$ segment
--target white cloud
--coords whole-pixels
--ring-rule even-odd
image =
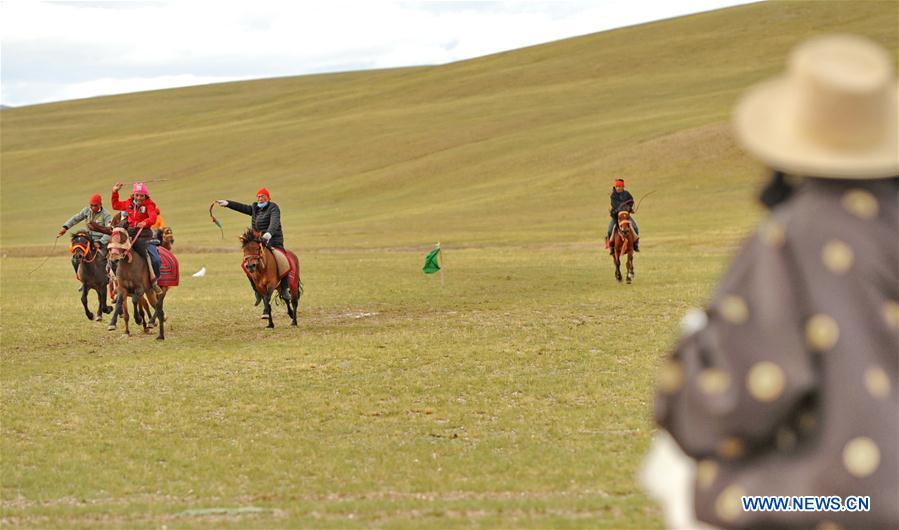
[[[4,0],[0,5],[0,33],[2,37],[2,103],[15,105],[200,83],[344,70],[444,63],[642,22],[742,3],[748,0],[588,1],[539,2],[353,2],[188,0],[173,2],[42,2],[23,0]]]

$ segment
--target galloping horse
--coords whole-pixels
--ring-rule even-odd
[[[126,298],[131,298],[134,308],[136,323],[142,323],[145,332],[149,330],[146,316],[138,321],[140,310],[139,304],[142,296],[146,296],[149,302],[155,309],[154,318],[158,317],[159,333],[156,340],[164,340],[164,330],[165,314],[162,307],[167,289],[163,288],[163,293],[157,296],[151,287],[150,270],[148,260],[139,252],[132,252],[131,247],[131,240],[125,228],[117,227],[113,229],[108,253],[110,261],[117,264],[116,269],[117,297],[112,319],[108,327],[109,332],[115,330],[118,317],[123,308],[123,302],[127,306]],[[125,314],[125,333],[130,335],[127,312]]]
[[[287,305],[288,314],[292,320],[291,325],[297,327],[297,311],[299,298],[302,294],[302,287],[298,277],[294,284],[289,283],[287,276],[280,279],[276,259],[272,250],[265,245],[258,232],[249,229],[239,238],[242,244],[243,258],[242,267],[253,284],[256,291],[263,299],[265,312],[268,316],[268,323],[267,328],[275,328],[271,314],[271,296],[277,290],[280,297]],[[292,263],[297,263],[297,258],[291,251],[283,250]]]
[[[73,234],[71,240],[70,251],[73,255],[74,260],[78,263],[77,276],[82,283],[82,291],[81,300],[84,308],[85,314],[89,320],[94,320],[94,314],[89,310],[87,300],[89,291],[94,289],[97,293],[99,304],[96,320],[101,322],[103,313],[111,313],[112,307],[106,304],[106,293],[107,281],[106,268],[107,260],[101,251],[95,247],[88,233],[82,230]]]
[[[622,275],[620,270],[621,260],[621,255],[626,253],[627,257],[626,267],[627,269],[627,276],[626,280],[628,284],[632,283],[635,274],[633,264],[634,244],[636,239],[636,235],[631,227],[630,215],[630,211],[620,211],[618,214],[618,223],[613,235],[613,259],[615,266],[615,277],[620,283],[622,280]]]

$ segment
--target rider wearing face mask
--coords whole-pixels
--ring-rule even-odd
[[[257,201],[249,205],[228,200],[215,200],[218,205],[252,216],[252,229],[262,234],[262,238],[269,247],[284,249],[284,240],[280,218],[280,210],[277,204],[271,201],[269,190],[263,187],[258,190],[256,194]],[[256,297],[256,306],[260,303],[261,299],[250,280],[251,286]],[[263,313],[262,318],[267,318],[267,314]]]
[[[120,201],[118,190],[124,187],[122,183],[116,183],[112,190],[111,204],[113,208],[127,213],[129,226],[128,232],[132,238],[137,237],[134,241],[133,247],[136,251],[148,254],[156,278],[153,282],[152,287],[159,295],[162,291],[156,283],[160,273],[160,258],[156,246],[149,243],[152,237],[151,226],[157,221],[158,207],[150,198],[148,188],[144,182],[134,182],[131,197],[125,201]]]

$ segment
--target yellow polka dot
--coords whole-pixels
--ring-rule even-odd
[[[749,312],[748,308],[743,298],[735,295],[729,295],[724,298],[720,305],[720,310],[723,317],[729,322],[735,324],[740,324],[744,323],[748,320]]]
[[[747,495],[747,492],[741,487],[737,485],[730,485],[721,492],[717,498],[715,504],[715,510],[718,517],[725,522],[734,522],[743,514],[742,497]]]
[[[816,314],[806,323],[806,339],[807,343],[813,350],[820,351],[825,351],[830,349],[835,345],[839,338],[839,328],[835,320],[830,316],[823,314]]]
[[[768,220],[760,225],[759,230],[759,234],[762,241],[768,245],[774,247],[781,247],[785,242],[785,231],[783,225],[773,220]]]
[[[797,442],[797,435],[793,430],[786,428],[782,428],[778,430],[776,437],[776,444],[779,451],[790,451],[794,449]]]
[[[863,478],[869,476],[878,468],[880,461],[880,453],[879,449],[874,441],[867,437],[858,437],[851,440],[844,448],[842,456],[845,468],[854,476],[858,478]]]
[[[749,391],[752,396],[759,401],[768,402],[776,400],[782,394],[785,387],[786,378],[784,372],[777,364],[768,361],[764,361],[756,364],[748,371],[746,384]]]
[[[883,369],[879,367],[870,367],[865,371],[864,378],[865,386],[870,394],[875,397],[881,399],[885,399],[889,397],[891,387],[891,383],[889,377]]]
[[[826,267],[831,271],[837,274],[843,274],[849,271],[854,261],[854,253],[849,245],[839,240],[832,240],[825,244],[822,250],[822,259]]]
[[[856,216],[863,219],[871,219],[877,216],[879,208],[877,200],[874,195],[865,190],[859,189],[853,189],[846,192],[843,196],[841,201],[844,208],[851,213]]]
[[[733,459],[741,457],[745,454],[745,445],[739,438],[733,437],[728,437],[721,441],[718,445],[717,451],[720,456],[727,459]]]
[[[730,386],[730,377],[728,373],[722,370],[712,368],[703,370],[698,377],[698,385],[701,391],[709,395],[719,395],[724,393]]]
[[[841,526],[831,521],[822,521],[816,525],[815,530],[842,530]]]
[[[815,415],[811,413],[806,413],[801,415],[799,419],[799,424],[800,428],[807,431],[813,429],[817,426],[817,419]]]
[[[883,316],[889,326],[895,329],[899,329],[899,302],[892,300],[887,300],[883,306]]]
[[[713,484],[718,474],[718,465],[714,460],[704,459],[697,464],[696,479],[697,484],[700,488],[707,489]]]
[[[659,385],[661,391],[665,393],[670,394],[677,392],[682,387],[683,381],[683,369],[680,363],[672,359],[668,361],[663,365],[660,376]]]

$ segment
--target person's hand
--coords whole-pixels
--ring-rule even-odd
[[[115,184],[112,189],[113,192],[118,192],[124,185],[123,183],[119,182]]]
[[[136,228],[144,228],[147,226],[146,221],[142,221],[133,226]]]
[[[215,203],[220,206],[225,207],[229,204],[227,200],[216,200]]]
[[[267,232],[262,235],[262,238],[265,242],[266,246],[268,246],[272,237],[272,234],[269,232]]]
[[[62,236],[67,232],[67,228],[66,227],[62,227],[62,228],[59,232],[57,237],[61,237]]]

